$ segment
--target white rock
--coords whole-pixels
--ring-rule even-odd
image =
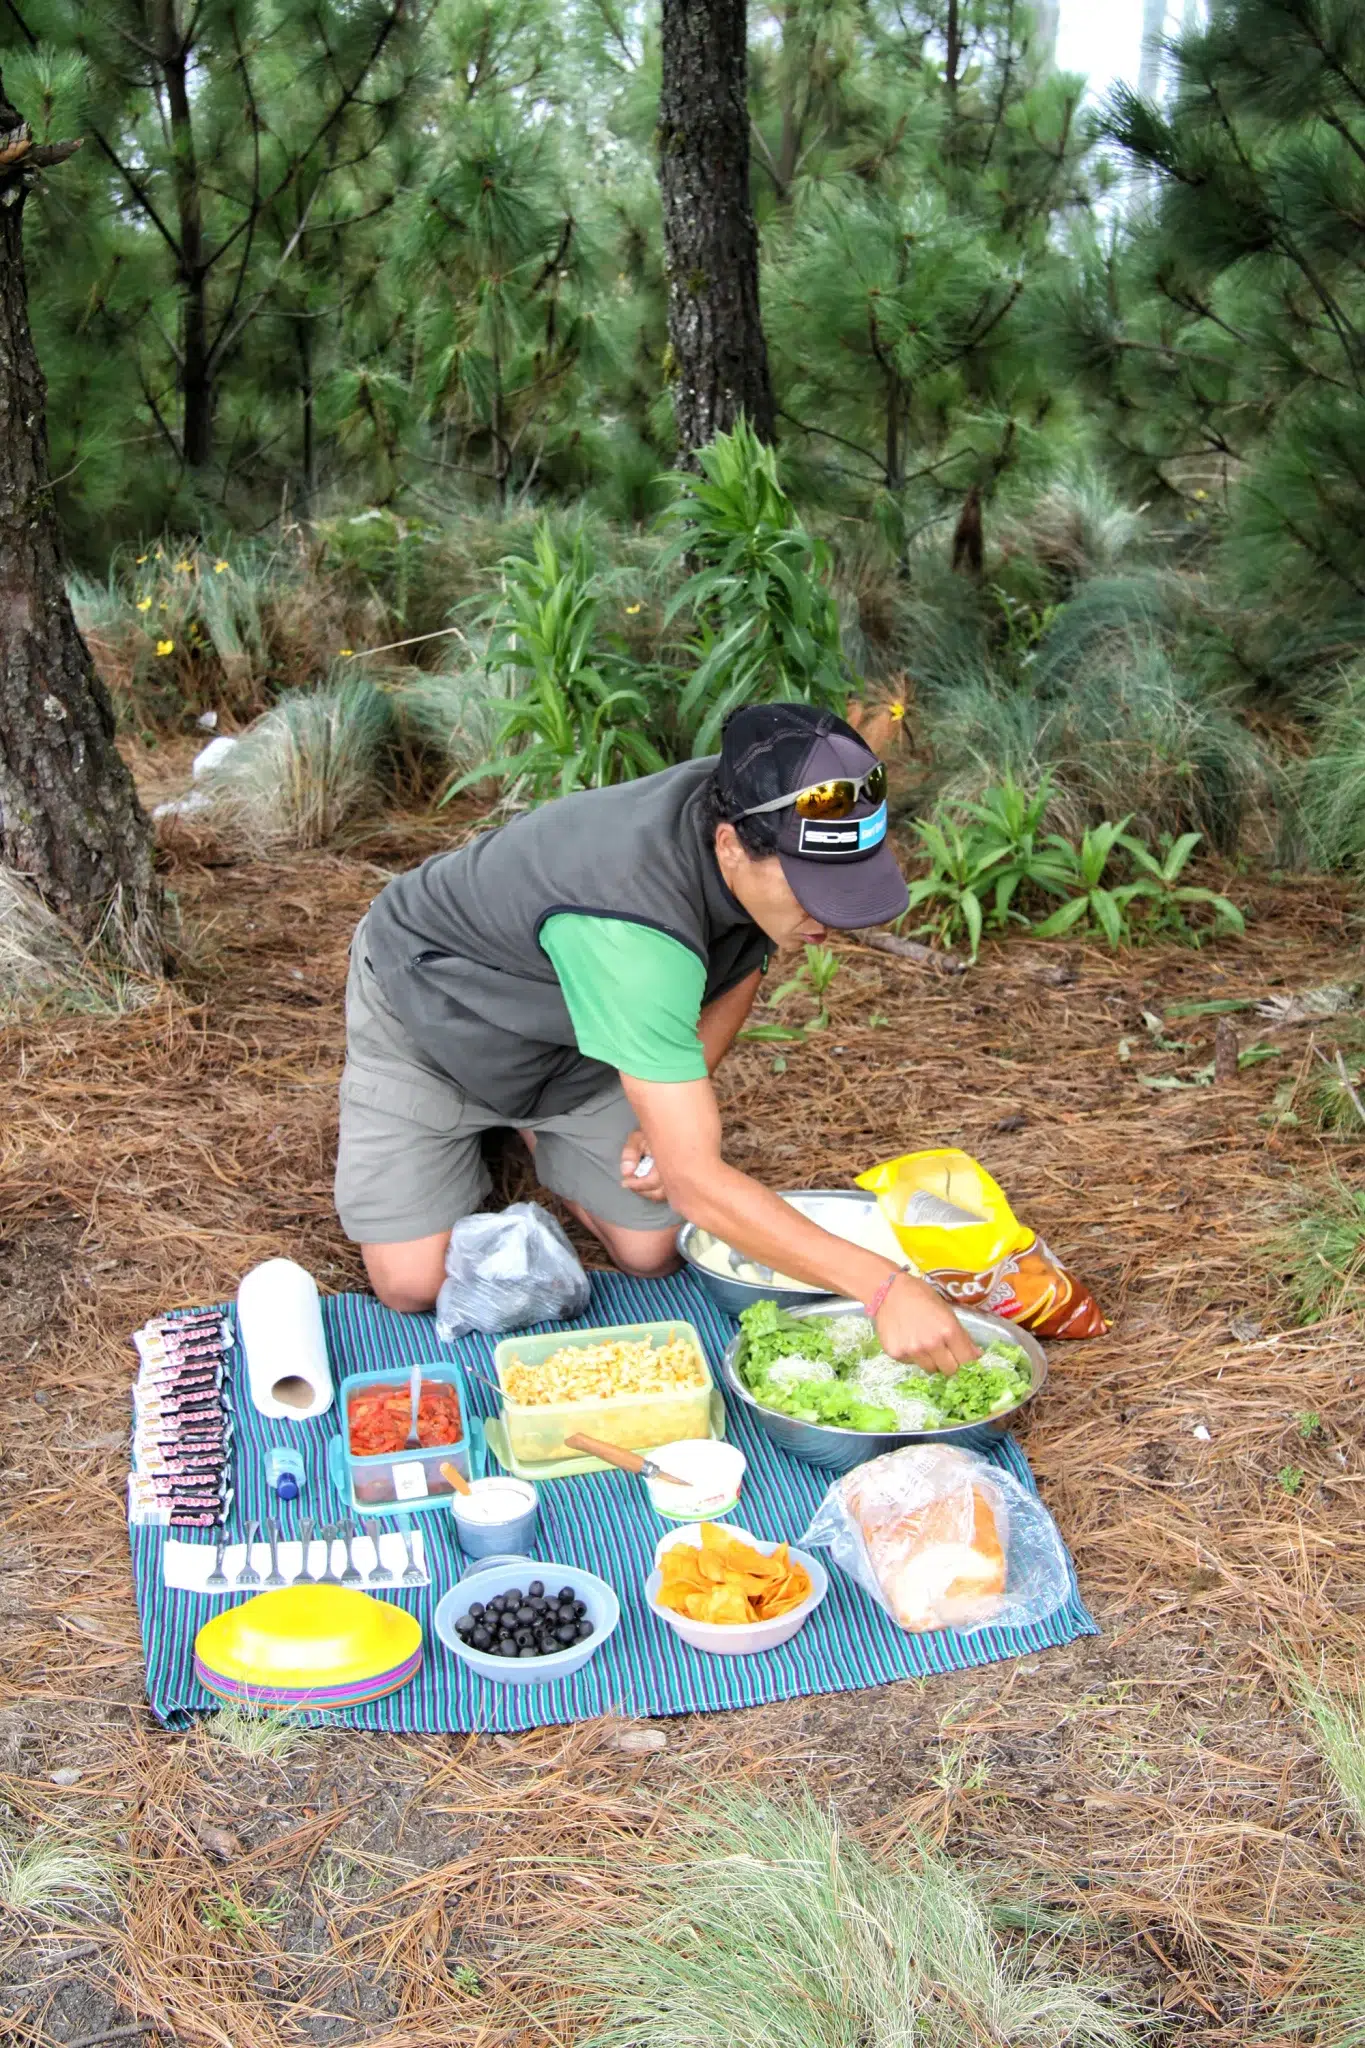
[[[211,732],[217,729],[219,715],[217,709],[210,709],[198,715],[196,722],[200,729]]]
[[[1201,1423],[1195,1426],[1192,1433],[1196,1440],[1207,1443],[1212,1440],[1211,1432],[1207,1426]]]

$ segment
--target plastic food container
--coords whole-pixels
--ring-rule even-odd
[[[789,1544],[790,1556],[804,1567],[811,1581],[811,1594],[798,1606],[773,1620],[742,1624],[719,1624],[696,1621],[658,1603],[662,1577],[658,1562],[667,1548],[682,1542],[700,1548],[700,1525],[692,1524],[663,1535],[655,1549],[656,1567],[645,1582],[645,1600],[653,1615],[694,1648],[710,1654],[727,1655],[753,1654],[776,1648],[794,1637],[822,1602],[828,1590],[828,1575],[817,1558]],[[725,1523],[726,1531],[763,1554],[770,1554],[779,1544],[756,1537],[737,1525]]]
[[[433,1619],[436,1633],[453,1655],[481,1677],[500,1684],[531,1684],[555,1682],[581,1669],[611,1636],[620,1622],[620,1602],[609,1584],[578,1566],[549,1562],[521,1562],[486,1567],[453,1586],[438,1602]],[[503,1658],[465,1645],[455,1631],[455,1620],[467,1610],[471,1598],[487,1602],[491,1596],[537,1578],[549,1584],[557,1580],[573,1586],[595,1628],[592,1636],[557,1653],[532,1659]]]
[[[470,1558],[522,1556],[533,1542],[538,1520],[538,1496],[535,1486],[518,1478],[501,1475],[471,1482],[470,1495],[451,1494],[451,1511],[461,1549]]]
[[[676,1477],[691,1482],[681,1486],[673,1480],[651,1478],[644,1481],[654,1510],[666,1520],[688,1523],[717,1518],[730,1512],[736,1504],[747,1464],[745,1454],[738,1446],[722,1440],[682,1440],[668,1445],[661,1460]]]
[[[712,1376],[698,1333],[688,1321],[665,1321],[632,1325],[503,1338],[494,1349],[494,1364],[500,1386],[505,1387],[506,1370],[516,1361],[535,1366],[563,1348],[583,1348],[607,1342],[649,1340],[656,1348],[680,1338],[692,1343],[705,1379],[699,1386],[655,1394],[627,1394],[536,1406],[519,1405],[503,1395],[502,1416],[510,1451],[520,1464],[548,1463],[574,1455],[565,1439],[580,1431],[629,1450],[648,1451],[679,1440],[709,1437]]]
[[[453,1388],[459,1411],[460,1438],[444,1444],[367,1456],[351,1453],[349,1403],[353,1394],[380,1386],[406,1392],[411,1369],[348,1375],[339,1385],[337,1403],[341,1423],[340,1464],[353,1508],[382,1512],[444,1505],[456,1492],[438,1470],[442,1462],[452,1463],[465,1477],[469,1476],[467,1419],[464,1410],[459,1369],[448,1361],[421,1364],[420,1371],[423,1382],[438,1382]]]

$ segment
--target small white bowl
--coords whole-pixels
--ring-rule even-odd
[[[668,1479],[648,1478],[646,1486],[653,1509],[665,1520],[692,1523],[725,1515],[736,1505],[747,1465],[745,1453],[737,1446],[721,1439],[684,1439],[668,1444],[652,1454],[656,1462],[689,1483],[682,1486]]]
[[[696,1649],[712,1654],[727,1655],[753,1654],[778,1647],[795,1636],[825,1598],[829,1583],[827,1573],[817,1558],[789,1544],[790,1556],[806,1568],[812,1587],[807,1599],[785,1614],[772,1620],[741,1624],[720,1624],[699,1622],[660,1605],[658,1599],[662,1581],[660,1561],[664,1551],[684,1541],[699,1549],[702,1529],[697,1523],[666,1533],[655,1547],[656,1566],[645,1583],[646,1603],[655,1616]],[[766,1555],[777,1549],[778,1543],[761,1539],[734,1524],[725,1523],[726,1532]]]

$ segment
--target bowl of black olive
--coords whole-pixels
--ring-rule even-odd
[[[621,1604],[607,1582],[576,1566],[522,1562],[481,1570],[460,1581],[442,1597],[433,1615],[436,1633],[452,1652],[479,1675],[499,1683],[546,1683],[568,1676],[585,1665],[619,1625]]]

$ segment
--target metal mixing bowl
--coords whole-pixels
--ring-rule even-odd
[[[736,1367],[741,1338],[738,1333],[723,1353],[721,1368],[728,1395],[743,1403],[760,1429],[782,1449],[811,1465],[840,1474],[882,1453],[918,1443],[944,1443],[983,1450],[1008,1429],[1045,1384],[1048,1368],[1043,1347],[1031,1333],[1001,1318],[969,1307],[954,1311],[971,1338],[982,1348],[998,1337],[1019,1345],[1029,1358],[1033,1376],[1032,1388],[1015,1407],[989,1419],[927,1431],[872,1433],[803,1422],[761,1405],[743,1384]],[[864,1314],[862,1304],[842,1298],[824,1298],[792,1309],[794,1315]]]
[[[679,1229],[675,1244],[686,1265],[722,1310],[736,1318],[742,1310],[760,1300],[776,1300],[781,1307],[793,1309],[816,1302],[827,1303],[835,1296],[808,1287],[784,1289],[750,1283],[735,1276],[718,1274],[701,1264],[692,1248],[699,1226],[687,1222]],[[876,1208],[876,1196],[860,1190],[815,1190],[783,1191],[782,1198],[823,1227],[837,1231],[830,1212],[854,1204],[864,1208]]]

